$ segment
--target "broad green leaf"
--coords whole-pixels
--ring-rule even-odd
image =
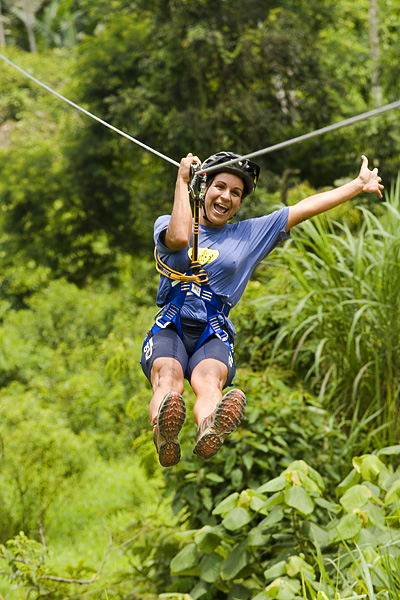
[[[275,506],[272,510],[262,522],[262,524],[264,528],[269,527],[273,525],[282,521],[284,517],[284,512],[283,507],[279,506]]]
[[[237,547],[231,552],[228,555],[223,562],[221,568],[221,578],[228,581],[235,578],[240,572],[244,567],[246,567],[250,559],[250,556],[246,549],[244,544]]]
[[[368,514],[370,522],[384,532],[385,529],[385,515],[383,509],[379,507],[373,502],[369,501],[366,507]]]
[[[265,499],[262,499],[257,496],[254,496],[251,500],[250,504],[250,508],[254,511],[257,512],[262,508],[264,507],[265,503]]]
[[[298,596],[301,586],[300,581],[296,579],[278,578],[268,585],[265,590],[266,598],[275,598],[278,600],[295,600]]]
[[[223,534],[223,530],[218,527],[213,527],[206,525],[195,534],[194,539],[196,545],[200,552],[203,552],[207,554],[212,553],[215,549],[221,542],[221,538]]]
[[[247,537],[246,544],[247,542],[247,547],[261,547],[266,545],[271,538],[271,534],[263,534],[261,527],[257,527],[252,529]]]
[[[285,492],[284,499],[286,504],[291,507],[295,509],[303,515],[307,515],[312,513],[314,508],[314,504],[311,498],[307,492],[304,488],[298,486],[294,486]]]
[[[249,600],[251,596],[251,590],[247,587],[243,585],[239,584],[234,584],[230,589],[229,593],[228,600]]]
[[[207,487],[204,487],[200,489],[200,494],[202,498],[202,502],[207,511],[210,511],[213,505],[213,501],[212,496],[211,489]]]
[[[224,478],[215,473],[211,472],[205,475],[205,478],[213,482],[218,483],[222,483],[225,481]]]
[[[243,463],[248,471],[251,471],[252,467],[254,463],[254,458],[253,453],[248,452],[243,455]]]
[[[223,515],[229,513],[232,509],[236,507],[239,497],[239,492],[235,492],[230,495],[219,503],[212,512],[213,515]]]
[[[327,530],[321,527],[316,524],[311,522],[307,522],[304,529],[305,533],[310,540],[318,547],[324,547],[328,545],[329,539],[329,534]]]
[[[348,512],[353,512],[354,509],[361,508],[366,504],[371,496],[371,492],[366,486],[358,484],[348,489],[340,499],[340,503],[344,508]]]
[[[318,494],[319,496],[321,493],[321,489],[319,485],[312,479],[308,476],[304,476],[302,480],[302,484],[304,488],[305,489],[310,492],[314,492]]]
[[[287,573],[290,577],[294,577],[299,574],[304,576],[309,582],[315,580],[314,568],[310,565],[303,559],[299,556],[295,555],[289,558],[287,566]]]
[[[199,557],[196,545],[192,543],[181,550],[172,560],[170,564],[171,572],[172,574],[176,574],[181,573],[190,569],[198,564],[198,559]]]
[[[237,506],[245,509],[249,509],[250,507],[251,500],[254,494],[255,493],[248,490],[243,490],[240,494]]]
[[[264,506],[258,511],[262,514],[267,514],[270,512],[270,508],[274,506],[282,504],[282,503],[284,499],[284,493],[282,492],[277,492],[271,496],[264,504]]]
[[[300,471],[306,475],[308,475],[309,474],[310,468],[307,463],[303,460],[297,460],[293,462],[285,469],[284,473],[288,473],[288,474],[294,471]]]
[[[276,492],[280,491],[284,489],[288,483],[286,476],[282,475],[273,479],[259,487],[256,492],[261,494],[265,493]]]
[[[225,517],[222,522],[223,526],[230,531],[235,531],[240,528],[247,524],[251,521],[252,517],[251,513],[245,509],[240,507],[237,507],[230,511]]]
[[[355,467],[337,487],[336,490],[336,495],[339,496],[343,495],[346,490],[357,484],[360,480],[360,474]]]
[[[335,514],[336,514],[340,512],[341,508],[338,504],[331,502],[327,501],[326,499],[317,497],[314,500],[317,505]]]
[[[187,600],[197,600],[201,598],[207,598],[206,594],[208,593],[209,589],[209,585],[204,581],[200,580],[190,592],[189,596],[188,596]],[[162,595],[159,595],[159,600],[162,600]]]
[[[215,583],[219,579],[221,567],[223,561],[223,557],[217,554],[213,553],[205,556],[201,561],[200,566],[200,578],[208,583]]]
[[[381,492],[380,487],[368,481],[364,481],[363,484],[365,486],[370,490],[371,494],[371,498],[378,500]]]
[[[361,465],[361,474],[364,480],[372,482],[377,481],[375,480],[385,472],[388,476],[390,475],[384,463],[375,455],[368,455],[363,461]]]
[[[354,457],[352,462],[354,467],[360,474],[362,478],[368,481],[374,482],[379,476],[389,477],[390,474],[383,462],[375,455],[370,454],[359,457]]]
[[[286,562],[285,561],[281,561],[270,567],[264,571],[264,576],[266,580],[273,579],[275,579],[281,576],[286,574],[287,572]]]
[[[357,515],[353,514],[347,514],[340,519],[336,526],[337,539],[342,540],[354,539],[358,534],[362,528],[362,524],[360,519]]]
[[[383,455],[388,455],[386,456],[393,455],[399,455],[400,453],[400,445],[395,445],[387,447],[386,447],[379,450],[377,453],[378,456]]]
[[[398,480],[393,483],[391,487],[385,496],[385,503],[388,504],[399,502],[400,498],[400,480]]]

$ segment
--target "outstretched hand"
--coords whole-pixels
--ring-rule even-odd
[[[371,171],[368,167],[368,160],[366,156],[362,155],[362,163],[359,175],[359,179],[360,179],[363,185],[362,191],[367,192],[376,192],[381,199],[382,197],[381,189],[382,191],[385,187],[380,183],[382,180],[378,174],[378,170],[379,169],[375,168]]]

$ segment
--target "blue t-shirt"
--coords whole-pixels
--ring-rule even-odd
[[[266,216],[245,220],[219,228],[200,225],[199,236],[199,261],[208,276],[211,290],[225,302],[235,306],[243,294],[256,265],[274,249],[279,242],[290,236],[285,230],[287,224],[289,207],[285,207]],[[162,261],[171,268],[182,273],[187,273],[191,261],[192,247],[176,251],[170,250],[160,240],[161,233],[167,229],[171,215],[162,215],[156,221],[154,227],[154,240]],[[207,321],[206,309],[203,301],[194,294],[188,294],[181,310],[181,317],[198,320],[203,322]],[[161,274],[157,298],[157,306],[164,306],[173,281]],[[230,320],[219,314],[221,325],[226,327],[233,336],[235,332]]]

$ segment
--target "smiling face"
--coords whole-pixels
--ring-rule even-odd
[[[222,228],[236,213],[240,206],[244,188],[244,184],[242,179],[236,175],[229,173],[218,173],[215,177],[207,190],[204,203],[206,219],[203,212],[200,220],[201,224],[213,227]]]

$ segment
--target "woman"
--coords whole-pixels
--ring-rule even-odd
[[[311,217],[326,211],[363,192],[376,192],[380,198],[383,187],[377,169],[369,170],[367,157],[363,156],[359,175],[352,181],[338,188],[311,196],[292,206],[283,208],[263,217],[247,220],[232,224],[227,223],[238,211],[244,198],[254,191],[259,175],[259,166],[245,159],[219,170],[218,165],[240,157],[234,154],[222,152],[210,157],[201,165],[201,169],[215,168],[207,177],[203,208],[200,218],[199,245],[199,261],[209,281],[206,285],[182,284],[169,278],[168,273],[190,273],[193,217],[188,190],[192,162],[200,163],[199,158],[190,154],[181,160],[177,178],[172,214],[159,217],[155,223],[154,234],[157,252],[166,271],[161,277],[156,303],[163,308],[160,315],[145,341],[141,360],[142,368],[153,388],[153,395],[149,408],[149,415],[153,428],[153,437],[162,467],[179,463],[180,451],[178,436],[184,422],[186,411],[182,396],[185,378],[189,380],[195,394],[194,417],[198,428],[194,453],[203,459],[211,458],[218,451],[226,437],[237,428],[243,418],[246,402],[244,392],[234,389],[223,395],[223,389],[231,384],[235,371],[233,352],[234,327],[228,317],[229,311],[240,299],[256,265],[271,252],[276,245],[288,236],[292,227]]]

